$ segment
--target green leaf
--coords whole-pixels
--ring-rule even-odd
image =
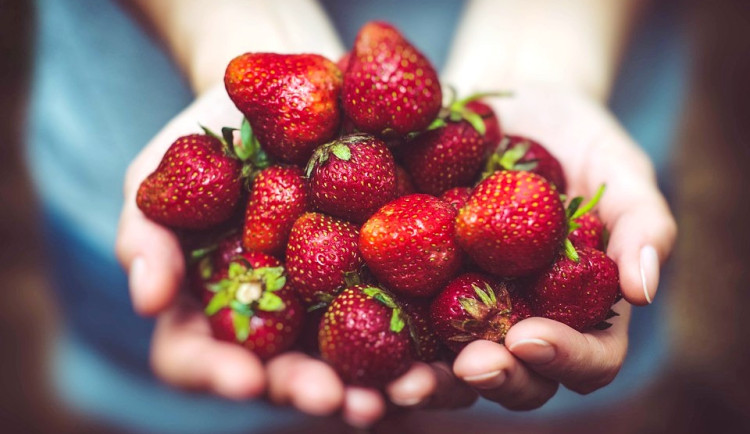
[[[213,274],[213,262],[210,257],[205,257],[200,260],[197,266],[201,277],[204,280],[208,280]]]
[[[472,111],[467,110],[463,114],[463,119],[470,123],[475,130],[483,137],[486,131],[486,126],[482,117],[478,114]]]
[[[564,243],[564,247],[566,256],[571,260],[575,262],[579,262],[580,260],[579,256],[575,248],[570,240],[566,238],[566,239]]]
[[[377,300],[382,303],[386,306],[392,309],[396,309],[398,307],[390,295],[386,294],[382,289],[375,287],[367,287],[362,290],[365,294]]]
[[[535,169],[538,165],[538,160],[532,160],[522,163],[517,163],[514,165],[512,170],[519,171],[531,171]]]
[[[204,131],[205,134],[210,136],[218,140],[223,143],[225,143],[224,139],[213,131],[207,127],[201,124],[199,124],[200,128]]]
[[[496,306],[497,302],[497,298],[496,297],[495,292],[488,283],[485,283],[485,290],[488,295],[489,295],[490,301],[492,306]]]
[[[485,313],[487,312],[487,308],[482,305],[479,301],[474,298],[468,297],[459,297],[458,300],[461,306],[471,317],[476,318],[483,318]]]
[[[230,279],[234,279],[246,273],[247,269],[240,261],[234,261],[229,264],[228,270],[228,276]]]
[[[404,328],[406,324],[399,309],[395,307],[392,312],[390,323],[390,330],[396,333],[400,333]]]
[[[481,302],[487,306],[493,306],[492,300],[491,296],[476,285],[473,284],[472,287],[477,295],[481,301]],[[493,291],[489,287],[489,292],[493,293]]]
[[[277,295],[270,292],[265,292],[261,297],[258,303],[258,309],[263,311],[270,312],[275,312],[283,310],[285,307],[283,300]]]
[[[594,208],[594,206],[598,203],[602,196],[605,190],[605,184],[602,184],[597,190],[594,196],[586,203],[582,206],[577,209],[577,210],[571,217],[572,220],[576,219],[580,217]]]
[[[235,299],[231,301],[229,305],[232,309],[233,311],[241,313],[248,316],[252,316],[253,312],[251,308],[247,305]]]
[[[206,315],[211,316],[223,308],[228,306],[233,299],[232,294],[228,291],[220,291],[215,294],[209,302],[204,311],[205,311]]]
[[[232,315],[232,319],[236,337],[238,342],[244,342],[247,340],[250,333],[250,321],[251,317],[242,313],[233,310]]]
[[[578,196],[571,200],[571,201],[566,211],[567,217],[572,220],[571,218],[576,212],[580,206],[583,199],[582,197]]]
[[[519,161],[524,158],[530,147],[530,142],[524,141],[511,148],[506,150],[501,156],[499,161],[500,167],[506,170],[522,170],[517,168]]]
[[[427,128],[426,130],[432,130],[440,128],[445,126],[446,124],[445,120],[441,118],[436,118]]]
[[[238,131],[237,130],[236,128],[228,127],[224,127],[221,129],[221,133],[225,143],[233,143],[234,135],[234,131]]]
[[[331,153],[343,161],[349,161],[351,158],[351,152],[350,148],[346,145],[342,144],[334,144],[331,149]]]

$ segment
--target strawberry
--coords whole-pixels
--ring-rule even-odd
[[[512,299],[509,284],[485,275],[474,273],[467,273],[459,276],[451,281],[433,300],[430,309],[431,320],[435,332],[451,350],[458,352],[473,340],[483,339],[502,343],[509,328],[514,324],[529,315],[529,309],[525,301],[520,301],[517,309],[513,299],[521,299],[516,294]]]
[[[310,193],[313,206],[319,210],[328,214],[358,223],[363,222],[379,208],[394,198],[396,185],[395,166],[392,154],[381,140],[369,135],[357,134],[343,137],[316,149],[307,167],[306,173],[309,179]]]
[[[500,143],[503,136],[501,125],[499,119],[491,107],[479,99],[472,99],[466,103],[466,108],[480,116],[484,122],[485,127],[484,140],[486,152],[490,153],[494,151]]]
[[[619,291],[618,265],[601,251],[588,247],[577,248],[578,262],[564,254],[560,254],[552,265],[539,275],[525,280],[527,296],[535,315],[552,319],[563,323],[581,332],[597,327],[607,327],[606,323],[601,323],[609,318],[611,308],[617,299]]]
[[[356,385],[380,388],[406,371],[412,362],[414,349],[408,326],[408,318],[391,294],[376,286],[356,285],[346,289],[335,298],[326,312],[320,325],[319,336],[320,353],[323,359],[330,363],[346,383]]]
[[[472,189],[469,187],[456,187],[451,189],[444,192],[440,197],[440,199],[451,205],[454,209],[458,210],[463,207],[466,203],[472,192]]]
[[[402,166],[396,165],[395,168],[396,186],[394,198],[400,197],[415,193],[416,191],[410,176]]]
[[[243,244],[249,250],[259,251],[278,256],[283,254],[292,226],[297,218],[309,208],[308,190],[307,183],[300,168],[292,166],[272,166],[260,172],[255,178],[246,209],[243,233]]]
[[[497,170],[523,170],[535,173],[542,176],[555,185],[560,192],[564,193],[567,187],[563,168],[557,159],[545,148],[537,142],[525,137],[508,135],[493,154],[487,161],[485,173],[491,173]]]
[[[603,224],[597,215],[591,212],[588,212],[573,220],[579,226],[571,231],[568,237],[575,247],[581,247],[586,246],[603,251],[605,250],[605,229]]]
[[[437,360],[440,354],[441,347],[439,338],[434,331],[430,319],[430,299],[400,299],[400,305],[409,318],[409,325],[411,329],[412,338],[415,343],[416,359],[425,362],[431,362]]]
[[[391,25],[381,22],[371,22],[364,25],[357,36],[344,77],[342,96],[343,109],[358,130],[378,135],[389,136],[403,136],[409,133],[423,130],[436,118],[442,102],[442,95],[439,81],[436,71],[424,55],[413,46]]]
[[[354,224],[319,213],[305,213],[293,224],[286,252],[286,265],[290,280],[302,301],[308,305],[330,302],[339,291],[351,283],[351,279],[355,279],[364,263],[357,246],[359,230]]]
[[[478,113],[469,108],[469,103],[486,94],[476,94],[465,99],[452,102],[431,125],[429,130],[417,135],[402,152],[401,159],[405,168],[410,174],[418,191],[438,196],[450,188],[472,185],[480,173],[491,150],[486,140],[496,140],[500,125],[493,113],[487,121]],[[480,102],[479,109],[486,113],[490,108]],[[492,138],[487,137],[487,124],[492,128]]]
[[[253,351],[262,359],[267,359],[289,348],[294,342],[300,331],[304,316],[304,311],[295,294],[287,286],[283,268],[275,258],[259,252],[248,252],[233,260],[226,269],[217,271],[223,278],[217,282],[205,285],[214,294],[205,309],[215,337],[225,341],[236,342]]]
[[[520,277],[540,271],[551,264],[562,247],[568,228],[565,208],[555,187],[542,177],[533,173],[521,171],[499,171],[489,176],[476,187],[464,207],[459,210],[456,222],[456,237],[460,245],[482,269],[501,277]]]
[[[337,133],[341,118],[338,102],[342,84],[342,73],[332,61],[315,54],[299,54],[289,55],[270,53],[246,53],[233,59],[227,67],[224,79],[226,89],[230,98],[250,123],[253,133],[266,152],[284,162],[300,165],[304,164],[317,146],[330,140]]]
[[[378,280],[388,288],[406,296],[428,297],[439,290],[457,271],[461,262],[459,250],[454,237],[453,222],[457,213],[451,206],[439,199],[425,194],[415,194],[399,198],[385,205],[372,216],[360,229],[359,247],[367,265]]]
[[[179,138],[168,148],[156,170],[145,179],[139,187],[136,199],[138,207],[149,218],[160,224],[176,228],[201,229],[220,223],[232,215],[240,198],[242,189],[242,163],[231,155],[222,141],[210,135],[193,134]]]
[[[243,254],[245,251],[242,245],[242,236],[240,232],[234,232],[220,240],[220,242],[203,248],[192,250],[188,258],[189,268],[187,273],[188,287],[193,294],[200,298],[205,306],[213,296],[213,293],[205,287],[206,283],[214,283],[225,277],[221,272],[225,272],[232,260]],[[277,266],[281,265],[276,259],[269,257],[274,260],[272,262],[263,266]]]

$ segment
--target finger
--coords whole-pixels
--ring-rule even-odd
[[[418,362],[413,364],[407,372],[397,379],[387,385],[385,391],[391,401],[396,405],[404,407],[416,406],[422,403],[431,395],[436,391],[438,383],[437,376],[429,364]]]
[[[484,397],[513,410],[528,410],[540,407],[556,393],[558,386],[556,382],[538,375],[519,362],[503,345],[488,341],[480,340],[471,343],[464,348],[454,362],[453,371],[455,375],[475,388]]]
[[[185,271],[185,265],[177,237],[168,229],[149,220],[138,210],[134,202],[126,203],[121,216],[116,245],[116,253],[122,265],[128,273],[131,298],[135,311],[142,315],[154,315],[169,306],[179,290]]]
[[[362,428],[367,428],[383,417],[386,410],[385,400],[379,392],[374,389],[350,386],[346,390],[342,418],[349,424],[355,427]]]
[[[611,133],[592,146],[586,170],[589,194],[605,182],[608,192],[602,197],[599,207],[600,216],[611,232],[607,253],[618,263],[622,292],[626,300],[637,305],[649,304],[653,301],[658,285],[660,267],[669,256],[677,236],[677,226],[666,202],[658,189],[652,165],[647,157],[627,136],[620,128],[613,128]]]
[[[344,385],[331,367],[323,362],[297,352],[289,352],[273,359],[268,363],[269,397],[273,403],[282,405],[289,404],[305,413],[313,415],[327,415],[339,410],[344,402]]]
[[[523,361],[532,369],[541,375],[560,382],[570,389],[583,394],[592,392],[610,383],[618,373],[627,352],[627,327],[631,308],[624,300],[615,305],[614,309],[620,316],[611,319],[612,326],[608,329],[589,333],[581,333],[561,323],[546,318],[529,318],[511,327],[504,342],[512,354]]]
[[[391,383],[386,388],[386,393],[391,401],[398,406],[405,407],[452,408],[470,406],[477,398],[477,394],[465,383],[456,378],[445,363],[439,362],[429,364],[417,362],[403,375]]]
[[[159,316],[152,339],[151,356],[151,366],[156,376],[168,383],[181,388],[212,392],[230,399],[240,400],[256,397],[262,393],[265,387],[265,375],[263,365],[255,355],[238,345],[215,340],[211,335],[210,328],[205,317],[198,307],[189,302],[180,301]]]

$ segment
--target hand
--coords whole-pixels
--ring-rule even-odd
[[[598,206],[599,215],[611,233],[607,254],[618,263],[623,299],[613,309],[621,315],[610,320],[613,326],[606,330],[580,333],[560,323],[542,318],[531,318],[520,322],[510,329],[503,345],[485,341],[473,342],[460,353],[453,366],[454,374],[479,390],[480,394],[510,409],[532,409],[541,406],[555,394],[559,383],[578,393],[589,393],[610,383],[619,371],[627,351],[627,330],[630,314],[630,303],[641,306],[652,302],[658,285],[660,264],[669,256],[676,237],[676,225],[667,205],[657,187],[654,171],[648,158],[629,137],[604,106],[572,90],[531,86],[515,89],[513,97],[494,102],[506,133],[525,135],[540,142],[559,159],[565,170],[569,187],[568,195],[591,197],[602,182],[608,187]]]
[[[118,258],[129,273],[131,297],[135,309],[140,315],[157,316],[157,325],[152,339],[151,362],[155,374],[165,382],[182,388],[211,392],[230,399],[242,400],[260,396],[266,391],[270,400],[281,405],[291,405],[308,414],[325,415],[341,410],[345,420],[357,426],[369,425],[381,417],[386,411],[386,398],[377,390],[345,386],[333,369],[323,362],[297,352],[285,353],[269,361],[265,366],[254,354],[239,346],[213,339],[207,320],[198,303],[180,292],[185,268],[178,240],[172,231],[146,218],[136,206],[135,196],[141,181],[155,169],[169,145],[179,136],[198,131],[199,122],[217,131],[223,126],[240,125],[241,117],[220,85],[212,88],[176,117],[148,144],[130,165],[125,180],[124,201],[116,247]],[[447,365],[415,363],[409,371],[386,388],[386,396],[395,404],[408,407],[420,406],[449,407],[470,405],[476,398],[476,393],[452,375]]]

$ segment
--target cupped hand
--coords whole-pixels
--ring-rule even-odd
[[[444,408],[470,405],[477,397],[476,393],[464,383],[454,377],[446,364],[415,363],[408,372],[387,386],[383,392],[345,385],[329,365],[297,351],[280,355],[264,364],[254,354],[239,346],[213,339],[208,321],[199,304],[181,291],[185,270],[185,266],[178,239],[172,231],[147,219],[136,206],[136,192],[142,180],[155,169],[169,146],[178,136],[198,132],[200,123],[218,132],[222,126],[239,126],[241,117],[220,84],[206,92],[162,129],[134,160],[127,171],[124,188],[124,200],[116,246],[117,256],[129,275],[130,292],[134,308],[140,315],[157,317],[157,324],[152,338],[151,363],[155,374],[164,381],[177,387],[208,392],[232,399],[241,400],[267,395],[272,402],[282,405],[290,405],[310,415],[324,415],[340,412],[345,420],[357,426],[369,426],[384,415],[388,401],[403,407],[423,407]]]
[[[610,383],[618,372],[626,355],[631,304],[642,305],[651,303],[656,293],[660,266],[670,254],[676,237],[676,225],[665,200],[658,189],[654,170],[650,161],[603,105],[573,90],[553,87],[531,86],[515,89],[512,97],[493,101],[506,133],[523,135],[539,141],[559,159],[566,172],[569,198],[579,195],[590,198],[601,184],[606,184],[606,191],[596,210],[610,232],[607,254],[618,263],[623,299],[613,309],[620,315],[608,321],[614,325],[606,330],[580,333],[561,323],[542,318],[532,318],[519,322],[510,329],[503,345],[485,341],[473,342],[460,353],[453,366],[454,373],[479,391],[481,395],[511,409],[532,409],[541,406],[555,394],[559,383],[578,393],[589,393]]]

